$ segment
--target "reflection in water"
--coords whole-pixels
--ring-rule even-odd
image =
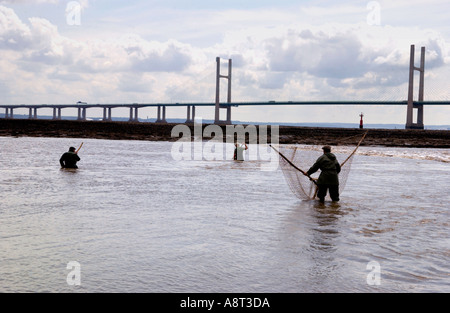
[[[311,226],[310,249],[310,255],[311,261],[308,276],[309,280],[314,282],[315,285],[321,286],[330,284],[329,281],[335,280],[339,270],[339,264],[336,258],[336,250],[338,249],[340,232],[339,218],[341,215],[339,204],[330,202],[322,203],[315,201],[310,201],[312,219],[315,224]]]
[[[312,229],[313,233],[313,239],[311,242],[311,248],[321,250],[328,252],[334,251],[336,247],[335,246],[334,242],[339,235],[339,230],[338,219],[341,214],[339,210],[340,206],[334,203],[330,204],[324,204],[317,201],[314,201],[312,213],[317,225],[316,227]]]
[[[315,292],[325,291],[324,286],[335,286],[337,278],[345,275],[345,273],[340,273],[342,261],[336,253],[340,245],[341,228],[340,219],[343,215],[340,204],[333,202],[320,203],[319,201],[314,200],[310,201],[298,201],[289,211],[282,225],[282,244],[278,253],[284,255],[288,254],[292,256],[288,260],[295,260],[295,263],[278,263],[277,266],[285,266],[291,274],[296,273],[300,276],[294,276],[290,278],[302,289]]]

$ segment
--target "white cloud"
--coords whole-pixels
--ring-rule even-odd
[[[322,32],[313,35],[310,30],[304,30],[300,32],[291,31],[283,37],[279,37],[269,40],[267,44],[267,49],[269,57],[269,69],[276,71],[286,71],[307,72],[315,76],[319,77],[342,78],[358,76],[367,71],[367,60],[362,60],[363,56],[361,52],[362,46],[358,39],[352,34],[343,34],[329,35]]]
[[[26,48],[30,43],[31,38],[31,34],[29,29],[19,18],[12,9],[7,8],[3,6],[0,6],[0,49],[13,49],[20,50]]]
[[[165,43],[157,42],[149,42],[139,37],[133,36],[135,41],[124,43],[121,49],[125,50],[131,63],[130,70],[140,72],[181,72],[190,64],[191,59],[188,53],[189,47],[173,40]]]
[[[0,4],[15,5],[35,5],[46,4],[57,5],[61,3],[67,4],[71,1],[53,0],[0,0]],[[82,8],[86,8],[89,7],[89,0],[76,0],[73,2],[77,2]]]
[[[0,3],[0,4],[4,3],[5,4],[45,4],[43,3],[55,4],[59,3],[59,0],[1,0]]]

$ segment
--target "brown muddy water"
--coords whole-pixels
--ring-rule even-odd
[[[266,167],[268,160],[256,159],[240,162],[225,160],[178,160],[172,154],[173,142],[159,142],[56,138],[23,138],[0,137],[0,292],[450,292],[450,218],[449,205],[450,155],[448,149],[409,149],[374,147],[361,147],[353,160],[352,169],[339,203],[308,201],[299,201],[290,191],[279,168]],[[78,146],[82,140],[85,144],[80,152],[79,170],[74,171],[60,170],[58,159],[70,146]],[[315,146],[303,146],[302,149],[318,152]],[[251,144],[250,150],[262,148]]]

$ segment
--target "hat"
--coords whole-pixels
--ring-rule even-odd
[[[73,151],[73,152],[77,149],[75,147],[71,147],[70,146],[69,151]]]
[[[325,146],[323,146],[322,149],[326,152],[331,152],[331,146],[327,145]]]

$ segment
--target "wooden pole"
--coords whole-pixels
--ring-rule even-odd
[[[269,143],[269,146],[273,149],[287,162],[293,167],[297,170],[301,172],[302,174],[306,176],[317,185],[317,182],[312,178],[304,171],[299,168],[288,159],[280,152],[271,145]]]
[[[82,142],[78,149],[77,149],[75,153],[78,154],[78,153],[83,145],[85,143],[83,142]]]
[[[353,151],[346,159],[343,163],[342,161],[341,167],[344,166],[347,161],[352,157],[359,147],[365,138],[368,132],[369,131],[366,131],[361,139],[354,150]]]

